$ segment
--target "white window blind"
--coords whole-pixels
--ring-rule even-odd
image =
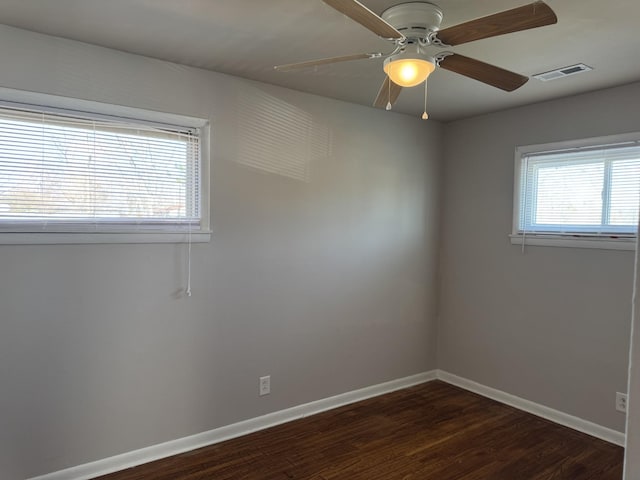
[[[592,236],[634,236],[638,227],[638,212],[640,204],[640,146],[636,141],[628,143],[548,152],[530,153],[522,156],[521,161],[519,202],[518,209],[518,233],[551,234],[566,234]]]
[[[201,225],[200,174],[200,142],[198,129],[153,125],[139,121],[87,115],[78,116],[57,112],[2,108],[0,112],[0,232],[126,232],[149,231],[168,232],[197,231]]]

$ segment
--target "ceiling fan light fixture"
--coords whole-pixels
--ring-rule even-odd
[[[390,57],[385,60],[383,70],[393,82],[402,87],[411,87],[416,86],[424,82],[435,69],[435,61],[430,57],[414,52],[404,52]]]

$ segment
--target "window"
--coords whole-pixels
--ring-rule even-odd
[[[93,114],[5,105],[0,110],[0,234],[4,240],[13,235],[23,239],[27,235],[56,234],[57,238],[77,238],[89,233],[102,240],[120,241],[116,238],[128,234],[127,241],[178,241],[187,234],[200,233],[208,226],[203,216],[201,144],[201,130],[195,127],[174,126]]]
[[[620,136],[550,145],[517,148],[516,157],[516,182],[513,237],[518,241],[512,243],[522,243],[523,239],[532,244],[547,244],[549,240],[574,240],[571,246],[596,246],[591,242],[604,240],[610,242],[633,244],[638,227],[638,212],[640,205],[640,147],[639,136]]]

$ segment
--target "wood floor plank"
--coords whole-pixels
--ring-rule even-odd
[[[435,381],[360,402],[197,450],[101,477],[99,480],[205,480],[426,480],[621,480],[624,453],[622,448],[441,382]]]

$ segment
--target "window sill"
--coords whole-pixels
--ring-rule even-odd
[[[636,248],[636,238],[584,237],[570,237],[559,235],[524,235],[524,245],[539,246],[600,249],[617,250],[629,250],[634,251]],[[511,234],[509,236],[512,245],[523,245],[523,235],[519,234]]]
[[[40,232],[36,233],[0,233],[0,245],[34,245],[57,244],[145,244],[168,243],[189,243],[189,233],[145,232],[123,233],[91,233],[87,232],[77,233],[65,233]],[[191,233],[191,243],[205,243],[210,242],[211,232],[199,232]]]

